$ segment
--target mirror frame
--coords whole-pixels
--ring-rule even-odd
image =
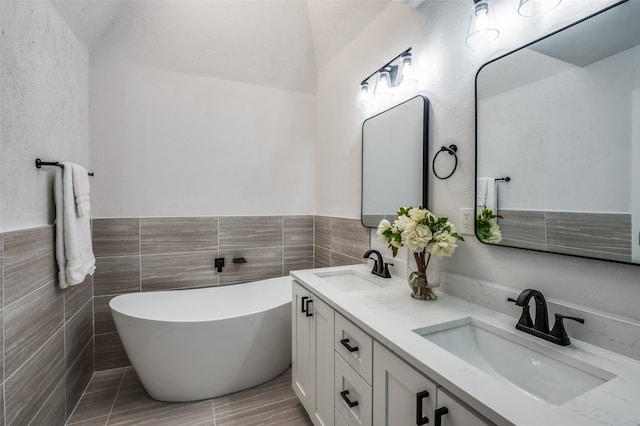
[[[377,228],[377,223],[374,225],[365,224],[364,219],[364,187],[365,183],[364,168],[364,127],[367,121],[393,110],[403,105],[416,99],[422,99],[423,103],[423,107],[422,120],[423,124],[422,129],[422,177],[421,179],[422,187],[421,191],[422,195],[421,205],[427,209],[428,191],[428,144],[429,122],[428,124],[430,102],[426,96],[421,95],[417,95],[372,116],[364,120],[361,129],[361,145],[362,149],[361,156],[361,222],[364,227],[371,228]]]
[[[478,194],[478,184],[477,186],[478,173],[478,77],[481,71],[487,66],[505,57],[524,49],[536,43],[582,23],[592,18],[630,1],[631,0],[621,0],[581,19],[563,27],[524,45],[497,57],[483,64],[476,73],[474,84],[474,90],[475,124],[474,128],[475,134],[475,171],[474,194],[474,234],[477,240],[486,245],[496,247],[512,248],[550,254],[560,255],[623,264],[640,266],[640,264],[636,263],[619,260],[594,257],[584,255],[531,248],[498,244],[494,244],[483,241],[478,235],[477,230],[477,206],[475,206]]]

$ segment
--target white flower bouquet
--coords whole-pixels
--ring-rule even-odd
[[[454,225],[445,217],[439,218],[425,208],[401,207],[397,213],[397,218],[392,225],[386,218],[379,223],[377,231],[378,238],[388,244],[395,257],[399,248],[405,246],[413,252],[418,271],[412,272],[409,277],[409,284],[412,289],[414,298],[432,300],[436,298],[427,280],[426,271],[432,254],[439,257],[451,257],[455,251],[458,241],[464,241],[463,237],[457,233]]]

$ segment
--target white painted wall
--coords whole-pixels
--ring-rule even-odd
[[[96,175],[92,182],[93,217],[139,217],[160,216],[312,214],[314,210],[314,130],[315,104],[313,95],[170,71],[135,64],[135,58],[104,56],[97,52],[91,59],[91,148],[92,164]]]
[[[52,173],[36,169],[34,163],[37,157],[47,160],[72,161],[89,166],[88,87],[88,53],[55,10],[49,1],[1,1],[0,7],[1,38],[0,81],[1,90],[0,139],[0,232],[22,229],[51,224],[53,220]]]
[[[317,213],[358,219],[360,210],[360,125],[370,113],[353,108],[360,80],[409,46],[413,46],[420,78],[420,90],[431,100],[430,143],[431,156],[443,145],[458,144],[459,166],[453,177],[445,181],[430,178],[430,208],[437,214],[447,216],[455,223],[459,221],[459,208],[474,206],[474,81],[477,70],[485,62],[604,7],[613,1],[563,1],[552,14],[535,18],[519,18],[511,2],[496,3],[496,12],[501,22],[501,37],[493,44],[483,49],[472,50],[465,43],[471,4],[466,1],[426,1],[416,11],[393,3],[331,62],[320,70],[318,85],[318,124],[316,193]],[[539,289],[550,297],[633,319],[640,320],[640,290],[640,267],[515,249],[484,245],[469,235],[452,258],[440,262],[443,271],[457,273],[521,290],[530,287]],[[401,185],[404,178],[399,168],[395,181]]]

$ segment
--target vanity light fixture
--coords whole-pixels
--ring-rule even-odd
[[[366,77],[360,84],[360,92],[356,106],[360,108],[373,106],[373,101],[383,103],[388,101],[393,97],[395,89],[401,86],[417,86],[418,81],[415,75],[412,53],[410,47],[385,64],[373,73]],[[372,90],[372,86],[376,87]]]
[[[561,0],[520,0],[519,3],[518,13],[522,16],[527,17],[531,17],[543,14],[548,12],[557,7],[561,2]]]
[[[473,47],[484,44],[487,44],[497,39],[500,33],[495,24],[493,9],[489,1],[490,0],[473,0],[474,2],[470,20],[466,43]]]

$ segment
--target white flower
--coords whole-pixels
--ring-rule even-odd
[[[496,225],[491,226],[488,234],[484,240],[485,242],[490,243],[497,244],[501,242],[502,238],[501,229],[500,231],[499,225],[495,224]]]
[[[421,251],[427,247],[432,237],[432,233],[428,226],[421,224],[417,224],[417,225],[401,234],[402,239],[402,243],[408,247],[412,251],[416,252]]]
[[[452,234],[457,233],[457,231],[454,224],[448,221],[446,222],[446,226],[449,226],[449,232]]]
[[[409,210],[408,214],[409,216],[414,222],[419,223],[424,221],[424,220],[427,216],[428,211],[425,209],[413,208]]]
[[[409,216],[403,215],[399,217],[394,221],[394,228],[398,231],[402,233],[403,232],[409,231],[414,228],[415,228],[416,224]]]
[[[387,219],[383,219],[379,224],[377,230],[377,235],[380,240],[388,243],[389,241],[386,236],[383,235],[384,232],[390,229],[391,229],[391,224]]]
[[[433,254],[439,257],[451,257],[457,247],[456,240],[453,236],[446,232],[440,232],[433,236],[434,243],[428,248],[429,253]]]

